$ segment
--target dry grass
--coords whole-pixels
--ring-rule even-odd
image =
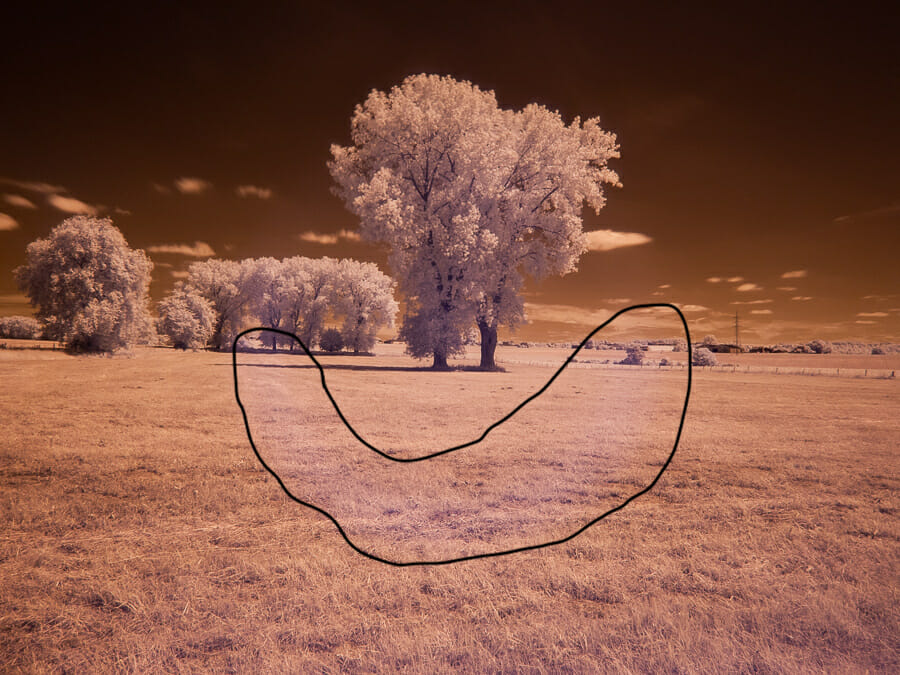
[[[670,469],[652,492],[569,543],[550,549],[441,567],[392,568],[352,553],[325,518],[291,502],[253,459],[233,397],[229,355],[146,349],[129,358],[72,357],[58,352],[0,352],[0,417],[4,429],[0,454],[0,659],[7,670],[32,672],[149,671],[429,672],[454,670],[524,672],[811,672],[896,672],[900,667],[898,440],[900,405],[896,381],[711,373],[698,373],[682,445]],[[548,369],[509,365],[507,374],[447,373],[331,369],[336,396],[359,429],[387,447],[416,452],[432,447],[431,424],[460,439],[549,375]],[[653,448],[628,448],[608,490],[626,491],[654,472],[678,395],[678,373],[647,381],[648,374],[584,370],[558,384],[569,415],[537,407],[526,436],[535,443],[510,495],[536,479],[547,460],[539,426],[558,417],[561,446],[572,446],[572,410],[625,410],[633,396],[659,396],[630,418],[588,427],[615,442],[623,424]],[[486,490],[507,488],[488,471],[503,446],[499,439],[493,447],[465,449]],[[511,506],[501,514],[525,529],[514,536],[532,537],[548,524],[539,511]],[[331,417],[309,424],[312,450],[341,433]],[[329,364],[401,365],[402,356],[369,359],[325,358]],[[439,401],[448,401],[457,417],[425,415]],[[599,503],[572,500],[565,512],[583,515]],[[404,393],[420,407],[403,412],[394,404]],[[525,499],[548,496],[532,483]],[[472,506],[485,492],[462,492]],[[580,489],[575,480],[552,495]],[[495,544],[509,532],[488,532]],[[425,543],[441,545],[438,529]],[[484,532],[467,543],[484,545]],[[263,400],[259,415],[274,408]]]

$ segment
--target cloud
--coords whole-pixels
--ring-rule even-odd
[[[740,292],[744,292],[764,290],[756,284],[752,283],[743,283],[735,289]]]
[[[167,186],[157,183],[151,183],[151,187],[157,192],[161,194],[171,194],[172,190]]]
[[[22,196],[13,194],[4,194],[3,199],[10,205],[22,208],[36,209],[37,207],[32,201]]]
[[[41,182],[20,181],[6,178],[0,178],[0,184],[6,184],[28,192],[33,192],[43,194],[49,194],[63,192],[67,192],[66,188],[59,186]]]
[[[887,206],[846,215],[840,216],[833,219],[833,223],[844,223],[852,221],[893,214],[900,213],[900,203],[895,203]]]
[[[771,299],[756,299],[758,300],[746,301],[733,301],[729,304],[736,305],[750,305],[769,304],[774,301]]]
[[[787,286],[783,286],[781,287],[777,287],[777,290],[782,291],[788,292],[792,292],[797,290],[797,287]]]
[[[202,179],[194,177],[179,177],[174,183],[175,189],[182,194],[199,194],[211,188],[212,187],[212,183]]]
[[[607,304],[619,305],[631,303],[631,298],[607,298],[600,301]]]
[[[671,284],[663,284],[658,286],[659,289],[667,289],[671,287]]]
[[[115,207],[113,210],[116,214],[121,215],[128,216],[132,215],[132,211],[118,207]]]
[[[146,250],[152,253],[157,253],[181,255],[200,258],[214,256],[215,252],[209,244],[197,240],[194,245],[180,244],[165,244],[149,246]]]
[[[730,283],[737,283],[742,282],[744,278],[740,276],[736,276],[726,279]]]
[[[764,309],[760,310],[751,310],[751,314],[758,315],[770,315],[773,313],[772,310],[768,309]]]
[[[793,271],[789,271],[782,274],[781,278],[787,279],[798,278],[803,278],[807,277],[807,270],[795,270]]]
[[[360,241],[361,237],[357,232],[343,229],[336,234],[330,234],[318,233],[310,231],[304,232],[297,235],[298,239],[305,242],[314,243],[322,245],[332,245],[337,244],[340,240],[356,242]]]
[[[855,316],[862,317],[868,317],[872,318],[881,317],[885,317],[889,316],[887,312],[860,312]]]
[[[587,242],[587,249],[591,251],[608,251],[618,248],[634,246],[646,244],[652,242],[652,238],[642,233],[628,232],[620,232],[607,229],[586,232]]]
[[[18,227],[18,223],[15,219],[8,215],[4,213],[0,213],[0,231],[7,231],[15,229]]]
[[[308,231],[299,234],[298,237],[301,241],[325,245],[333,245],[338,243],[338,235],[334,234],[333,235],[316,233],[314,232]]]
[[[723,280],[722,279],[721,277],[710,277],[706,279],[707,282],[712,283],[719,283]]]
[[[680,306],[681,311],[690,313],[694,312],[698,312],[709,311],[709,308],[701,305],[688,304],[686,305]]]
[[[811,300],[814,298],[811,296],[796,296],[792,297],[792,300],[797,301],[806,301]]]
[[[185,270],[172,270],[170,273],[173,278],[180,279],[187,279],[189,276],[189,272]]]
[[[98,212],[98,208],[90,205],[77,199],[57,194],[52,194],[47,197],[47,201],[50,205],[59,210],[67,213],[78,214],[83,214],[95,216]]]
[[[273,196],[273,192],[270,188],[265,188],[252,185],[240,185],[235,189],[237,196],[244,198],[253,197],[265,200],[269,199]]]
[[[869,320],[857,320],[853,323],[857,324],[868,325],[873,325],[877,323],[877,322]]]
[[[29,298],[24,294],[18,293],[16,294],[0,294],[0,304],[27,304],[30,302]]]

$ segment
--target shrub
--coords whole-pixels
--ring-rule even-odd
[[[334,328],[328,328],[322,334],[319,342],[321,347],[325,352],[333,353],[341,351],[344,347],[344,343],[342,335],[340,331]]]
[[[820,354],[827,354],[832,352],[832,346],[831,344],[820,339],[816,339],[808,343],[808,347],[813,353]]]
[[[37,339],[41,337],[41,323],[32,317],[20,316],[8,316],[6,317],[0,317],[0,338],[19,339]]]
[[[704,347],[702,347],[695,350],[693,353],[692,365],[697,366],[712,366],[717,365],[717,359],[714,353]]]
[[[874,346],[871,350],[871,354],[874,355],[881,355],[885,354],[885,353],[884,349],[880,346]]]

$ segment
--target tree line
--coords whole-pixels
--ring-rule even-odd
[[[159,304],[156,322],[149,313],[149,288],[152,263],[143,250],[131,250],[121,232],[108,219],[74,215],[53,229],[47,239],[38,239],[27,246],[27,262],[13,271],[19,286],[34,305],[43,337],[60,341],[71,351],[106,352],[152,341],[156,332],[169,338],[174,346],[182,348],[212,347],[226,350],[240,330],[254,325],[294,332],[310,350],[320,342],[326,321],[339,322],[341,343],[356,352],[371,350],[379,328],[392,326],[398,306],[393,297],[394,282],[374,264],[350,259],[291,257],[280,260],[268,257],[238,261],[211,259],[190,264],[188,275]],[[265,336],[271,349],[294,340],[273,334]],[[18,321],[13,324],[20,331],[35,326]]]

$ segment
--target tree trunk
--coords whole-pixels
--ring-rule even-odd
[[[274,333],[272,335],[272,350],[273,352],[277,351],[277,341],[278,335]]]
[[[436,351],[433,354],[434,359],[433,362],[432,369],[437,370],[447,370],[448,366],[446,354],[440,353]]]
[[[497,327],[479,320],[477,324],[480,332],[481,344],[481,357],[480,368],[486,370],[492,370],[496,368],[495,359],[495,351],[497,346],[498,338]]]

